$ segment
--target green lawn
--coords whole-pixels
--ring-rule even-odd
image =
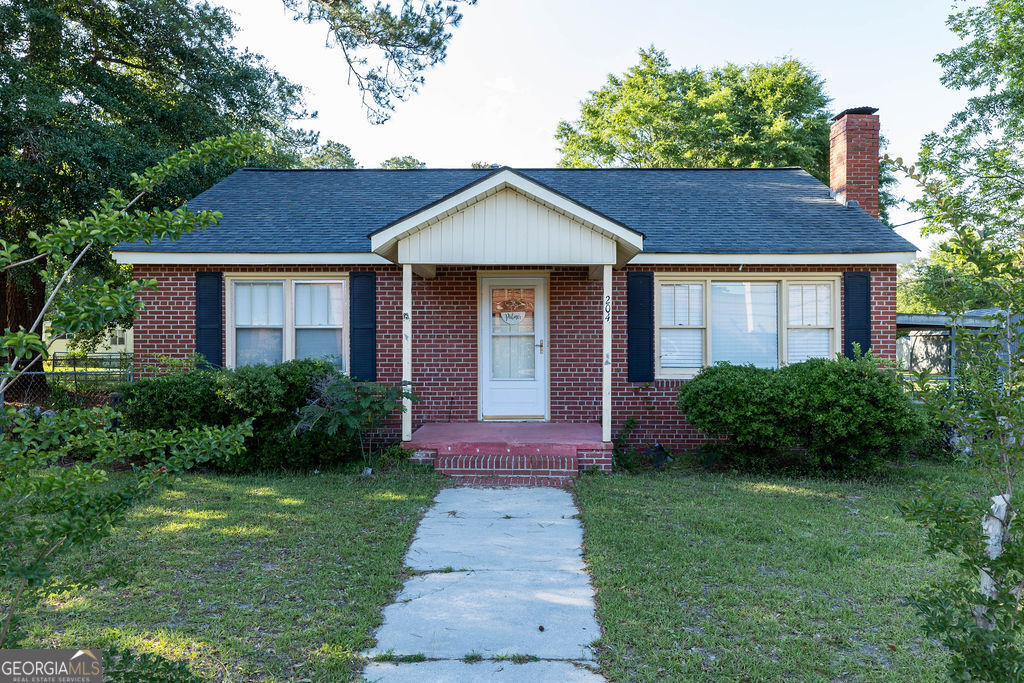
[[[969,481],[954,469],[925,464],[876,482],[700,474],[586,475],[574,487],[585,527],[585,554],[597,590],[598,616],[604,631],[598,650],[603,672],[612,680],[655,680],[718,677],[758,680],[786,677],[816,680],[934,680],[944,677],[945,649],[921,635],[919,618],[906,599],[946,568],[923,554],[923,532],[904,521],[894,507],[915,478],[948,475]]]
[[[603,672],[611,679],[773,678],[930,680],[943,677],[943,648],[921,636],[918,617],[906,599],[945,567],[923,555],[923,534],[902,519],[893,507],[915,479],[948,475],[971,481],[951,468],[923,464],[879,482],[694,474],[586,475],[574,486],[585,526],[585,553],[598,593],[598,616],[605,632],[597,647]],[[212,680],[335,680],[351,678],[363,665],[356,653],[372,644],[370,635],[404,577],[403,557],[418,520],[443,482],[439,477],[418,471],[368,479],[343,473],[259,476],[190,475],[174,490],[140,508],[87,562],[112,560],[131,565],[135,578],[129,588],[106,588],[52,596],[22,622],[30,637],[19,646],[127,648],[187,661],[195,673]]]
[[[19,646],[125,648],[188,661],[194,673],[215,680],[348,679],[363,666],[355,654],[373,644],[370,635],[403,579],[403,557],[418,520],[440,487],[441,478],[428,474],[398,473],[371,479],[340,473],[323,474],[234,477],[210,475],[187,475],[176,489],[139,508],[92,559],[130,562],[136,577],[131,587],[52,596],[40,610],[27,614],[22,624],[30,638]]]

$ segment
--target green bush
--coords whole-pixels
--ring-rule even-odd
[[[336,372],[330,363],[316,360],[295,360],[271,366],[260,365],[246,366],[233,370],[187,370],[139,380],[125,387],[122,409],[125,426],[132,429],[162,428],[167,429],[233,425],[251,419],[253,432],[242,455],[217,465],[219,469],[235,473],[277,469],[306,469],[330,466],[356,458],[359,450],[346,435],[317,432],[293,433],[298,411],[312,399],[314,386],[320,378],[331,376]]]
[[[808,468],[815,471],[842,471],[869,472],[878,470],[884,463],[907,455],[911,446],[927,427],[921,415],[893,372],[879,366],[878,361],[869,354],[855,358],[815,359],[783,367],[777,373],[786,403],[783,410],[793,445],[799,448]]]
[[[194,370],[138,380],[122,387],[123,404],[120,406],[125,426],[134,429],[190,429],[205,426],[225,426],[232,423],[231,416],[218,397],[218,371],[206,370]]]
[[[313,397],[298,412],[301,419],[292,431],[297,436],[346,439],[349,443],[357,444],[365,465],[370,468],[374,465],[375,439],[376,433],[388,417],[398,411],[404,410],[403,400],[418,401],[418,397],[403,384],[368,383],[355,381],[347,376],[335,374],[317,379],[312,388]]]
[[[821,473],[865,473],[877,470],[887,461],[907,454],[913,445],[921,443],[928,424],[890,370],[879,367],[879,361],[868,354],[854,359],[814,359],[775,370],[724,364],[706,368],[679,389],[678,404],[690,423],[718,442],[715,449],[724,464],[751,470],[792,470]]]
[[[785,403],[775,371],[747,365],[742,366],[722,363],[705,369],[679,389],[679,404],[690,423],[714,439],[729,438],[722,446],[727,451],[728,459],[745,468],[779,457],[789,447],[790,439],[779,413]]]

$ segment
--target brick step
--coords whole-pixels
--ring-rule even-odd
[[[524,475],[520,476],[501,475],[495,476],[484,474],[478,475],[445,475],[460,485],[469,486],[494,487],[498,486],[549,487],[563,487],[574,481],[574,477],[552,477]]]
[[[445,476],[450,477],[463,484],[480,485],[560,486],[574,480],[578,473],[578,459],[576,455],[490,454],[458,455],[439,453],[434,463],[435,469]]]

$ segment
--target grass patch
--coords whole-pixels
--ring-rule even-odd
[[[597,589],[598,617],[605,631],[596,648],[604,674],[613,680],[692,678],[709,676],[760,680],[782,678],[901,680],[943,680],[947,654],[942,646],[921,636],[919,616],[907,600],[948,567],[924,554],[923,532],[902,519],[894,507],[914,478],[948,476],[972,484],[966,474],[950,466],[922,465],[904,469],[882,482],[697,474],[689,476],[647,475],[583,476],[574,487],[585,527],[585,555]]]
[[[372,656],[372,661],[377,662],[408,663],[414,663],[425,662],[427,659],[425,654],[421,653],[406,655],[395,655],[392,650]]]
[[[129,564],[135,576],[128,588],[112,586],[53,596],[25,615],[21,625],[28,635],[19,647],[94,647],[156,653],[173,660],[187,660],[192,671],[209,680],[344,680],[356,675],[364,662],[357,653],[373,644],[371,632],[380,622],[380,611],[402,584],[404,555],[417,523],[441,485],[440,477],[425,473],[400,472],[371,478],[341,473],[252,476],[186,475],[175,489],[134,510],[125,525],[88,557],[68,557],[66,568],[101,562]],[[0,585],[0,603],[4,602],[4,586]]]
[[[463,662],[468,663],[476,663],[481,662],[483,658],[481,654],[475,651],[465,655],[462,659]]]

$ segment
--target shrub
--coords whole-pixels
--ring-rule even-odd
[[[224,426],[232,423],[230,416],[218,396],[218,372],[209,370],[192,370],[143,379],[124,385],[122,389],[123,403],[121,407],[125,426],[134,429],[189,429],[205,426]]]
[[[320,378],[334,375],[335,371],[331,364],[317,360],[295,360],[271,366],[260,365],[246,366],[233,370],[187,370],[139,380],[125,387],[122,410],[126,426],[133,429],[162,428],[189,428],[206,425],[222,426],[238,424],[251,418],[253,433],[247,440],[244,454],[217,465],[219,469],[235,473],[275,469],[305,469],[331,466],[350,459],[357,453],[347,434],[304,433],[293,434],[298,410],[310,401],[315,382]]]
[[[721,364],[705,369],[679,389],[679,405],[689,422],[713,439],[719,439],[724,463],[746,469],[765,470],[793,469],[809,472],[867,473],[879,469],[885,461],[905,455],[913,444],[920,443],[928,424],[901,386],[894,373],[880,365],[870,354],[856,358],[816,359],[783,367],[779,370]]]
[[[783,387],[784,412],[792,445],[801,449],[804,462],[809,469],[816,471],[842,470],[860,472],[876,471],[886,462],[906,455],[911,444],[920,437],[926,426],[921,414],[892,371],[879,367],[878,360],[868,354],[856,358],[814,359],[784,367],[777,372],[777,378]]]
[[[725,454],[725,460],[746,468],[756,468],[758,463],[765,463],[782,457],[792,444],[781,413],[786,406],[775,371],[747,365],[742,366],[723,363],[704,369],[695,377],[681,386],[678,395],[678,404],[690,423],[714,439],[726,439],[715,452]]]
[[[385,419],[396,411],[404,409],[403,398],[418,402],[419,398],[403,385],[393,384],[357,382],[342,374],[320,377],[313,385],[313,398],[299,412],[301,419],[294,429],[296,435],[322,435],[335,438],[339,437],[358,444],[365,466],[372,466],[374,450],[373,437]]]

